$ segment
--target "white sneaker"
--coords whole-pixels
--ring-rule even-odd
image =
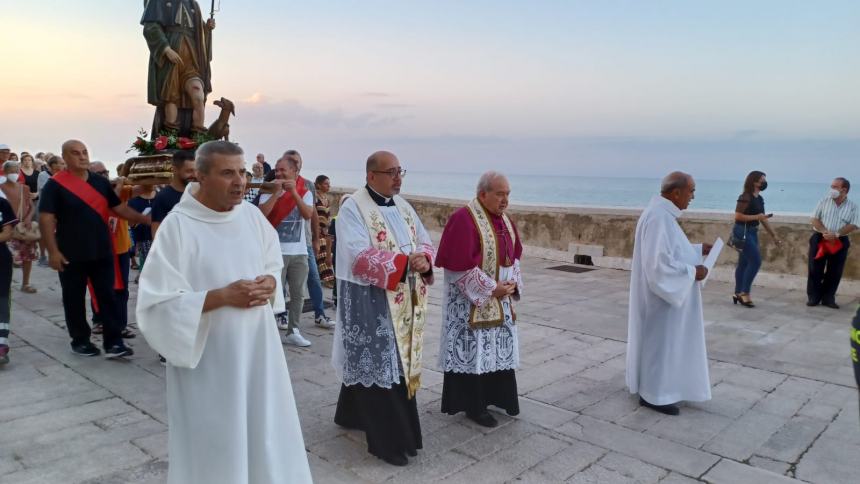
[[[311,346],[311,342],[306,339],[302,336],[297,328],[294,328],[292,333],[287,335],[283,337],[283,344],[287,344],[292,345],[299,347],[307,347]]]
[[[276,315],[276,320],[278,329],[285,330],[289,329],[288,313],[287,312]]]
[[[319,327],[326,329],[331,329],[335,327],[335,322],[330,319],[327,315],[324,314],[315,318],[315,324]]]

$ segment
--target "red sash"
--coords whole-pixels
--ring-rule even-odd
[[[72,174],[67,170],[62,170],[51,178],[80,199],[100,216],[104,222],[112,246],[114,258],[114,290],[123,290],[124,286],[122,276],[119,265],[118,255],[116,252],[114,237],[110,230],[109,218],[111,217],[111,211],[108,205],[106,198],[85,181]],[[88,176],[96,176],[91,174]]]
[[[285,193],[278,199],[273,208],[267,217],[268,221],[272,224],[273,227],[277,227],[289,214],[297,205],[296,200],[290,195]],[[302,198],[308,190],[305,185],[303,177],[299,177],[296,182],[296,190]]]

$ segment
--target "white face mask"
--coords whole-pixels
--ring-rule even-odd
[[[20,176],[16,173],[12,173],[14,174],[10,174],[6,175],[6,178],[10,181],[14,183],[18,181],[18,176]]]
[[[829,194],[831,198],[835,199],[839,197],[841,194],[841,190],[831,189],[830,190]]]

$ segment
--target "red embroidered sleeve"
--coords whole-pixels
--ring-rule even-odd
[[[408,256],[401,254],[384,251],[374,248],[368,248],[358,254],[352,267],[352,271],[355,277],[369,284],[389,290],[395,290],[408,266]]]
[[[492,298],[492,294],[498,284],[483,271],[479,268],[475,267],[457,280],[455,282],[456,285],[467,299],[474,305],[479,307],[484,305]]]

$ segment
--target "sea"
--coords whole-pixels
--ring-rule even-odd
[[[511,186],[511,203],[520,205],[562,207],[580,206],[626,208],[641,208],[647,205],[653,195],[659,193],[660,179],[639,178],[526,175],[508,175]],[[477,181],[480,175],[476,173],[450,173],[408,170],[403,181],[401,193],[405,195],[421,195],[466,200],[474,198]],[[785,215],[809,215],[814,211],[816,204],[829,192],[829,181],[812,183],[768,181],[769,187],[762,193],[767,211]],[[734,181],[697,179],[695,197],[690,206],[691,211],[734,212],[736,200],[742,191],[743,180]],[[363,186],[365,182],[365,171],[333,170],[318,171],[307,165],[301,175],[312,180],[316,175],[323,173],[330,178],[333,187],[352,188]]]

